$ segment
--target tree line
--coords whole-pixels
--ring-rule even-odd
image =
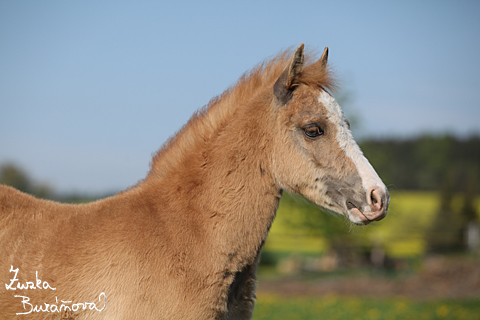
[[[426,135],[407,139],[371,139],[363,141],[360,145],[364,153],[388,187],[401,190],[428,190],[437,191],[447,178],[454,192],[463,192],[470,184],[476,184],[475,193],[479,192],[480,172],[480,136],[476,135],[465,138],[460,138],[450,135],[439,136]]]

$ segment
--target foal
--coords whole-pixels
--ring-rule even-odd
[[[236,84],[195,114],[187,124],[163,146],[153,159],[148,176],[134,187],[112,197],[87,204],[71,205],[36,199],[7,186],[0,186],[0,279],[5,285],[0,294],[0,319],[250,319],[254,307],[255,273],[260,253],[283,191],[301,194],[322,207],[347,216],[355,224],[363,225],[383,218],[386,214],[389,201],[388,191],[355,142],[340,108],[329,92],[334,85],[327,67],[327,48],[317,62],[305,61],[303,43],[292,55],[286,52],[258,66],[242,77]]]

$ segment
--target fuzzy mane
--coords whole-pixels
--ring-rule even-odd
[[[153,158],[149,175],[161,176],[163,172],[175,166],[185,155],[187,150],[191,150],[201,142],[207,141],[218,128],[233,115],[237,108],[247,104],[262,92],[269,89],[273,100],[273,87],[276,81],[289,65],[294,50],[288,49],[271,58],[264,61],[242,75],[234,85],[225,90],[222,94],[211,99],[207,105],[196,111],[187,123],[163,145]],[[303,84],[331,91],[337,87],[330,68],[326,69],[314,63],[317,59],[315,52],[306,52],[305,57],[305,65],[299,77],[297,85]]]

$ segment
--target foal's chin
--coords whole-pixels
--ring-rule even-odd
[[[382,220],[386,215],[386,211],[382,210],[382,212],[372,213],[375,215],[375,219],[370,219],[366,216],[372,214],[369,207],[365,209],[370,212],[366,213],[363,212],[357,208],[346,209],[338,207],[339,208],[326,208],[320,205],[323,210],[331,213],[340,215],[344,216],[348,218],[350,222],[354,223],[356,225],[362,226],[367,225],[375,221]]]
[[[347,210],[345,215],[348,216],[349,220],[353,223],[357,225],[367,225],[372,222],[382,220],[386,215],[386,210],[382,208],[382,209],[377,212],[373,210],[371,210],[369,205],[369,207],[365,209],[367,210],[363,212],[357,208],[354,208]],[[371,217],[373,216],[374,218]]]
[[[351,208],[353,209],[347,210],[344,214],[348,217],[351,222],[357,225],[367,225],[373,221],[371,220],[369,220],[360,210],[356,208]]]

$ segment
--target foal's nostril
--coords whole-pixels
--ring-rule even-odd
[[[382,197],[380,192],[375,189],[372,189],[370,195],[371,202],[373,207],[377,210],[382,210],[383,206],[383,202]]]

